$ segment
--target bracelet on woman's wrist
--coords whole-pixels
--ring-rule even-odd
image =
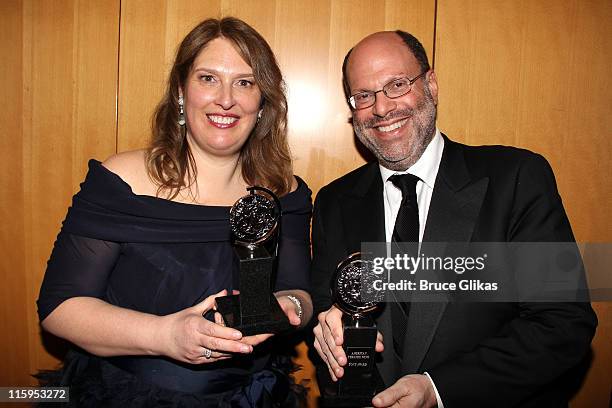
[[[290,295],[286,295],[286,297],[294,303],[296,307],[297,311],[297,315],[301,322],[301,320],[303,314],[303,310],[301,302],[296,296]]]

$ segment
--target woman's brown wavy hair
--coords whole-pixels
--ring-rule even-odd
[[[169,77],[166,92],[156,109],[152,119],[152,140],[146,154],[146,163],[149,176],[158,186],[158,196],[162,194],[171,199],[177,196],[181,189],[193,185],[196,181],[197,172],[194,159],[185,136],[178,124],[178,106],[179,88],[184,87],[195,59],[211,40],[222,37],[229,40],[234,44],[237,51],[253,70],[255,80],[262,94],[261,108],[264,112],[242,148],[240,158],[243,178],[250,185],[266,186],[280,196],[289,192],[293,181],[291,157],[287,140],[287,102],[285,94],[285,85],[274,54],[264,38],[245,22],[233,17],[227,17],[222,19],[207,19],[196,26],[181,42]]]

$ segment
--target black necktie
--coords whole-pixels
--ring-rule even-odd
[[[397,174],[390,177],[389,180],[402,191],[402,199],[396,219],[392,237],[392,241],[396,243],[418,243],[419,239],[419,217],[416,190],[416,183],[421,180],[417,176],[410,174]],[[410,303],[398,301],[391,303],[391,312],[393,327],[393,345],[398,356],[403,357],[404,352],[403,345],[407,326],[410,307]],[[409,245],[404,246],[400,246],[406,253]],[[417,254],[413,253],[408,255],[414,256]]]
[[[402,199],[395,223],[392,239],[395,242],[419,242],[419,216],[416,189],[416,185],[420,178],[411,174],[395,174],[388,179],[402,191]]]

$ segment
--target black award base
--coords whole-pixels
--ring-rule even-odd
[[[271,283],[274,259],[263,247],[249,248],[241,246],[234,246],[235,251],[240,263],[240,294],[216,298],[217,310],[222,316],[226,325],[241,331],[243,335],[249,335],[267,333],[278,333],[292,328],[285,314],[282,310],[276,298],[271,292]]]
[[[326,367],[320,367],[317,374],[321,394],[320,405],[324,407],[364,407],[371,406],[371,401],[375,394],[384,389],[384,384],[375,364],[375,349],[377,330],[371,318],[367,317],[362,320],[356,320],[345,316],[344,339],[344,348],[347,358],[347,363],[344,367],[344,375],[337,382],[333,382]]]
[[[241,331],[244,336],[266,333],[278,333],[289,330],[291,326],[286,316],[274,295],[270,295],[269,301],[270,303],[270,313],[265,315],[244,315],[241,313],[240,300],[240,295],[232,295],[216,298],[217,310],[222,316],[226,325]]]

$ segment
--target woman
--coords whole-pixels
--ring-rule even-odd
[[[287,106],[281,74],[270,47],[257,32],[241,20],[226,18],[201,22],[182,40],[169,78],[167,90],[154,115],[152,144],[148,149],[117,154],[101,164],[92,160],[87,178],[75,196],[51,255],[38,302],[42,328],[77,345],[82,350],[69,353],[58,383],[70,386],[71,400],[77,406],[154,406],[158,405],[203,406],[248,406],[265,403],[286,405],[295,400],[289,389],[285,359],[271,358],[265,342],[271,334],[247,336],[225,325],[217,312],[213,323],[201,316],[215,307],[215,298],[236,289],[236,263],[231,245],[228,216],[230,206],[253,185],[264,186],[279,195],[283,212],[275,295],[292,326],[304,326],[312,315],[312,304],[306,289],[310,259],[309,244],[310,191],[303,181],[293,176],[286,137]]]

